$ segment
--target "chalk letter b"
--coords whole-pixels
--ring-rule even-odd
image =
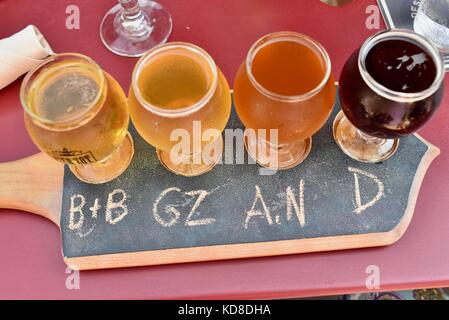
[[[109,194],[107,203],[106,212],[106,221],[113,225],[114,225],[120,221],[128,214],[128,210],[126,205],[124,203],[127,198],[126,194],[123,190],[117,189],[115,190]],[[112,214],[112,210],[114,210],[115,209],[121,209],[122,212],[115,217],[113,219]],[[113,200],[114,195],[118,194],[121,193],[122,197],[120,201],[116,202],[114,202],[114,198]]]
[[[82,227],[84,220],[84,215],[82,211],[83,208],[86,202],[84,197],[81,195],[73,195],[70,199],[71,203],[70,207],[69,222],[69,229],[72,230],[78,229]],[[75,199],[79,199],[79,204],[75,206]],[[79,217],[77,222],[75,222],[76,217],[76,213],[78,213]]]

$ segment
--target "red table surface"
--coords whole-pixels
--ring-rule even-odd
[[[441,148],[442,153],[431,166],[424,180],[412,222],[405,236],[391,247],[252,259],[82,272],[79,290],[66,290],[66,267],[61,256],[61,241],[58,227],[41,217],[11,210],[0,210],[0,298],[218,298],[276,298],[321,295],[365,291],[366,266],[379,265],[381,290],[449,286],[449,189],[447,184],[449,175],[449,99],[447,90],[439,113],[420,133],[428,140]],[[346,57],[376,30],[367,30],[365,23],[367,6],[375,4],[374,0],[355,0],[349,5],[339,8],[330,7],[316,0],[161,0],[173,16],[174,28],[171,40],[192,42],[205,48],[214,58],[232,84],[233,76],[251,44],[263,34],[281,30],[294,30],[311,35],[326,47],[332,59],[334,75],[338,76]],[[105,13],[117,1],[69,0],[54,1],[0,0],[0,38],[9,36],[29,24],[34,24],[42,31],[56,52],[79,52],[90,56],[128,88],[132,69],[137,59],[123,58],[112,54],[103,47],[98,32],[100,21]],[[0,92],[0,162],[12,161],[38,152],[25,131],[18,95],[20,80]],[[70,4],[78,5],[81,13],[80,31],[65,29],[66,6]]]

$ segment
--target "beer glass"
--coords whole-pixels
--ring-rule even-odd
[[[230,91],[227,81],[208,53],[193,44],[178,42],[172,42],[152,49],[143,57],[139,61],[135,67],[128,99],[133,123],[140,134],[146,141],[157,149],[157,154],[162,164],[170,171],[179,175],[188,176],[198,176],[212,169],[221,159],[223,144],[221,133],[224,129],[230,115],[231,101]]]
[[[105,72],[91,59],[80,54],[70,53],[52,55],[27,74],[22,83],[20,95],[23,107],[26,127],[33,141],[39,149],[58,161],[67,164],[74,175],[84,182],[95,184],[107,182],[119,176],[129,165],[133,155],[133,142],[131,137],[128,133],[129,113],[125,94],[115,79]]]
[[[449,0],[421,0],[420,6],[414,20],[414,31],[431,40],[437,45],[444,58],[446,71],[449,71]]]
[[[149,0],[119,0],[119,4],[116,5],[106,14],[101,23],[100,32],[101,39],[104,45],[111,51],[121,56],[134,57],[142,56],[146,52],[155,46],[166,42],[172,30],[172,20],[169,13],[163,6],[156,2]]]
[[[443,94],[444,67],[442,58],[436,46],[425,38],[411,31],[395,29],[383,31],[371,37],[349,57],[342,71],[339,83],[342,111],[334,121],[334,136],[337,143],[344,152],[353,159],[363,162],[374,163],[384,161],[393,155],[398,148],[399,138],[414,133],[428,121],[440,104]]]
[[[336,90],[334,81],[331,71],[331,63],[327,52],[319,43],[307,36],[293,32],[276,32],[265,36],[260,39],[252,46],[237,73],[234,83],[234,97],[236,110],[242,122],[245,126],[245,145],[248,152],[260,165],[272,169],[289,169],[304,161],[310,152],[312,143],[312,136],[324,125],[332,110],[335,100]],[[272,139],[274,134],[277,134],[277,139]]]

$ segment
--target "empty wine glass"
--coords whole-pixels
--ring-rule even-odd
[[[100,33],[102,41],[109,50],[121,56],[133,57],[137,57],[141,56],[152,48],[158,45],[166,42],[172,30],[172,20],[170,14],[163,6],[156,2],[149,0],[119,0],[119,4],[115,5],[104,17],[100,27]]]

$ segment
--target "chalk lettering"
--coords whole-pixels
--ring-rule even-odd
[[[94,202],[94,205],[88,209],[91,211],[92,217],[93,218],[97,219],[98,217],[98,210],[102,207],[99,204],[99,200],[97,197]]]
[[[280,215],[276,215],[275,218],[275,222],[277,225],[281,225],[282,223],[280,220]]]
[[[82,211],[82,210],[86,202],[85,198],[81,195],[77,194],[76,195],[72,195],[70,199],[71,203],[70,207],[69,228],[71,230],[75,230],[81,228],[83,224],[84,220],[84,215]],[[77,198],[80,201],[78,205],[75,205],[75,201]],[[77,212],[79,216],[77,222],[75,222],[76,217],[75,216]]]
[[[261,193],[260,188],[257,184],[255,187],[256,188],[256,192],[255,199],[250,210],[246,212],[246,217],[244,226],[246,230],[250,221],[253,217],[265,217],[269,225],[272,225],[273,223],[272,217],[269,209],[265,203],[265,202]],[[263,212],[259,210],[256,210],[257,201],[258,202],[260,202],[262,206],[263,210]]]
[[[116,189],[108,195],[107,205],[106,210],[106,222],[108,222],[113,225],[114,225],[122,220],[128,213],[128,209],[126,205],[123,203],[126,201],[127,197],[126,193],[122,190],[120,189]],[[114,196],[117,194],[121,194],[121,198],[120,201],[114,201]],[[121,213],[116,215],[115,217],[111,216],[113,215],[113,211],[117,211],[121,209]]]
[[[165,227],[170,227],[178,223],[181,216],[181,212],[173,206],[169,205],[165,206],[164,212],[171,216],[170,220],[165,219],[160,215],[158,211],[158,207],[160,202],[168,193],[172,192],[176,192],[181,193],[181,189],[173,187],[164,190],[159,196],[154,203],[152,211],[155,218],[157,222],[161,225]],[[194,219],[193,218],[197,212],[199,206],[210,193],[204,190],[199,190],[195,191],[186,192],[185,195],[193,197],[197,196],[196,200],[187,217],[185,223],[186,226],[194,226],[213,224],[216,220],[212,218]]]
[[[301,227],[305,227],[305,223],[304,200],[304,180],[300,179],[299,190],[299,206],[298,204],[292,189],[289,185],[286,192],[287,196],[287,221],[291,221],[293,217],[293,210],[291,209],[294,209],[296,216]]]
[[[153,215],[157,222],[161,225],[165,227],[170,227],[176,224],[180,218],[181,214],[177,209],[171,206],[166,206],[164,211],[168,214],[172,213],[172,217],[170,221],[166,221],[162,218],[158,212],[158,205],[159,203],[168,193],[173,192],[181,192],[180,188],[176,188],[172,187],[174,188],[169,188],[164,190],[159,196],[156,200],[153,205]]]
[[[206,218],[202,219],[192,220],[192,216],[193,216],[196,210],[205,198],[205,197],[210,194],[208,192],[203,190],[198,190],[200,191],[193,191],[186,193],[186,194],[190,196],[194,196],[198,195],[198,197],[187,218],[185,224],[187,226],[191,226],[206,225],[211,224],[215,222],[215,219],[211,218]]]
[[[376,176],[372,174],[355,168],[349,167],[348,170],[354,173],[355,185],[355,195],[356,207],[353,212],[360,214],[367,209],[371,207],[381,199],[384,195],[384,185]],[[370,201],[365,204],[362,204],[360,188],[359,183],[359,179],[358,174],[363,175],[371,179],[376,183],[378,187],[378,191],[375,197]]]

